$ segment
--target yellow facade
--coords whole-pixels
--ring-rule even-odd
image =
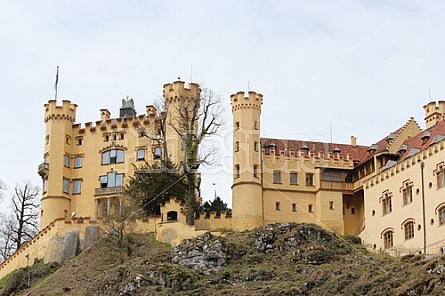
[[[370,146],[357,145],[356,138],[352,136],[350,144],[330,143],[289,139],[261,138],[261,112],[263,98],[261,94],[251,91],[234,93],[231,98],[233,121],[233,170],[232,201],[233,215],[223,214],[200,215],[193,227],[185,224],[184,206],[178,200],[172,199],[161,207],[161,216],[137,222],[136,229],[141,232],[154,231],[159,239],[176,245],[180,240],[208,231],[243,230],[278,222],[308,222],[317,224],[336,233],[358,235],[366,246],[378,250],[383,249],[393,254],[420,253],[443,253],[445,249],[445,201],[443,194],[445,183],[445,101],[431,102],[424,106],[426,130],[422,130],[412,117],[403,126]],[[2,275],[26,264],[22,253],[28,251],[37,259],[50,252],[48,244],[55,237],[63,237],[67,231],[77,230],[82,238],[86,225],[100,223],[101,218],[117,213],[123,204],[123,186],[134,173],[134,166],[144,163],[155,164],[163,151],[159,135],[159,116],[165,116],[167,124],[174,123],[180,109],[200,94],[199,85],[191,83],[185,88],[184,81],[164,84],[163,94],[167,113],[159,114],[153,105],[147,105],[145,114],[137,115],[134,111],[133,99],[123,99],[119,117],[112,117],[108,109],[101,109],[97,120],[82,125],[75,122],[77,106],[66,99],[60,105],[52,99],[46,104],[44,120],[46,125],[44,160],[37,169],[43,181],[41,232],[0,266]],[[166,144],[168,156],[178,165],[184,160],[183,141],[176,131],[178,126],[167,126]]]
[[[301,140],[260,138],[260,119],[262,96],[253,92],[245,97],[243,91],[231,96],[234,134],[234,176],[232,189],[233,219],[233,229],[242,230],[277,222],[312,222],[337,233],[358,235],[368,247],[385,250],[397,255],[418,252],[437,253],[445,251],[445,199],[441,196],[445,186],[445,101],[431,102],[424,107],[426,130],[422,131],[412,117],[407,123],[378,142],[369,146],[357,146],[355,137],[351,137],[351,144],[322,143]],[[424,182],[421,181],[421,166],[423,166]],[[385,200],[388,195],[392,198],[390,202]]]
[[[83,125],[75,123],[76,113],[76,105],[65,99],[60,106],[56,101],[52,100],[45,104],[45,115],[46,131],[44,155],[44,161],[39,166],[39,172],[43,180],[43,189],[40,224],[42,229],[55,220],[61,218],[70,219],[74,217],[90,218],[94,220],[117,213],[123,205],[123,189],[130,176],[134,176],[134,165],[138,166],[146,162],[152,165],[157,162],[164,150],[160,139],[164,138],[159,135],[159,116],[167,116],[167,121],[170,120],[171,114],[159,114],[154,106],[147,105],[145,114],[137,115],[134,110],[133,99],[125,98],[122,103],[119,117],[111,117],[111,113],[106,109],[101,109],[99,119],[94,122],[88,122]],[[189,88],[185,88],[183,81],[178,81],[164,85],[164,99],[169,111],[176,114],[180,99],[199,95],[200,90],[197,84],[189,83]],[[167,122],[165,139],[168,153],[174,163],[179,164],[183,159],[182,141],[175,130],[168,126],[171,122]]]

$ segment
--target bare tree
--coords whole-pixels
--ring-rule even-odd
[[[198,173],[198,169],[201,164],[208,165],[215,165],[216,148],[204,145],[206,139],[218,134],[219,130],[224,124],[222,102],[221,96],[214,94],[214,92],[204,87],[198,92],[187,97],[180,97],[177,101],[173,102],[164,101],[162,104],[157,104],[157,120],[152,131],[145,135],[159,146],[162,151],[162,156],[160,156],[161,168],[170,173],[172,181],[180,183],[183,187],[185,191],[186,217],[186,223],[190,225],[194,225],[194,218],[195,210],[198,208],[196,202],[199,196],[200,177]],[[176,164],[172,165],[168,149],[167,140],[171,133],[175,133],[182,142],[184,153],[184,157],[181,168]]]
[[[200,93],[188,98],[179,98],[179,102],[173,105],[173,111],[167,103],[167,109],[170,115],[167,122],[183,141],[184,151],[183,171],[187,180],[186,209],[186,223],[190,225],[194,225],[194,213],[199,192],[200,178],[198,174],[198,169],[201,164],[210,165],[214,164],[215,151],[211,146],[208,150],[201,149],[205,140],[217,134],[224,123],[222,116],[223,111],[221,97],[215,94],[211,90],[204,88]]]
[[[0,215],[0,222],[2,225],[0,229],[0,255],[5,259],[24,244],[37,234],[39,225],[38,225],[39,201],[40,188],[33,186],[30,182],[26,182],[22,185],[16,185],[12,199],[12,208],[9,215],[7,214]]]

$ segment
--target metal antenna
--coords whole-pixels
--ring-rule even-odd
[[[193,72],[192,68],[192,64],[191,63],[190,72],[190,82],[193,82],[192,75],[192,70]]]
[[[429,100],[431,103],[431,90],[429,86]]]

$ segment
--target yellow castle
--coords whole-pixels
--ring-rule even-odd
[[[215,230],[243,230],[278,222],[308,222],[320,225],[339,234],[348,234],[360,236],[364,244],[373,249],[383,249],[393,254],[420,253],[442,253],[445,249],[445,199],[442,191],[445,186],[445,101],[431,102],[424,106],[426,129],[422,130],[413,118],[372,145],[358,145],[353,135],[349,144],[332,143],[291,139],[261,138],[261,113],[263,98],[261,94],[250,91],[237,93],[230,96],[233,119],[233,154],[232,215],[226,214],[197,217],[194,226],[185,225],[184,206],[174,198],[161,207],[161,216],[140,221],[137,228],[142,232],[155,231],[158,239],[174,244],[184,238]],[[145,162],[155,164],[163,152],[156,137],[159,130],[159,116],[178,116],[173,112],[159,115],[154,105],[146,105],[146,114],[136,114],[133,100],[127,97],[122,102],[119,117],[113,118],[107,109],[100,109],[100,120],[83,124],[76,123],[76,105],[65,99],[60,105],[53,99],[44,105],[46,130],[43,161],[38,167],[38,172],[42,178],[41,231],[35,238],[0,265],[0,273],[4,275],[26,263],[22,255],[27,252],[35,258],[43,258],[47,261],[64,259],[56,254],[73,254],[64,249],[73,243],[67,238],[77,237],[82,250],[90,244],[92,230],[88,227],[101,224],[101,219],[119,212],[125,200],[124,187],[134,173],[134,167]],[[200,95],[200,87],[192,82],[186,87],[183,81],[164,84],[163,95],[165,104],[178,104],[178,99]],[[167,151],[173,162],[180,163],[184,159],[183,141],[172,128],[167,128]]]

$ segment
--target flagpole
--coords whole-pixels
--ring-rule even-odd
[[[58,86],[59,70],[59,66],[57,66],[57,69],[55,82],[54,86],[55,92],[55,100],[57,101],[58,90]]]

